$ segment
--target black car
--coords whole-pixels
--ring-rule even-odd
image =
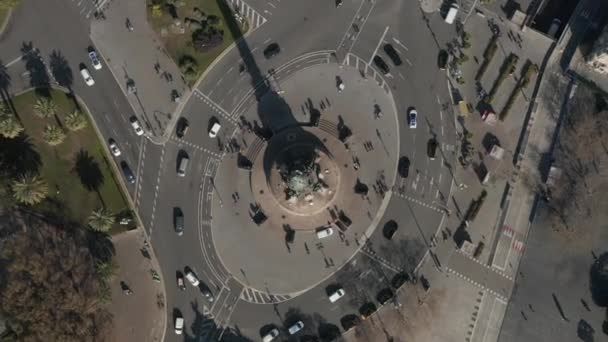
[[[374,55],[373,61],[376,66],[381,72],[383,75],[387,75],[390,71],[388,66],[386,63],[380,56],[376,55],[375,57]]]
[[[132,171],[126,161],[121,161],[120,164],[122,170],[124,175],[127,180],[128,183],[133,184],[134,184],[136,179]]]
[[[177,207],[175,207],[173,211],[174,219],[174,228],[177,235],[179,236],[183,235],[184,225],[184,217],[183,213],[181,209]]]
[[[188,120],[185,118],[180,118],[177,123],[176,131],[176,135],[180,138],[182,138],[187,133],[189,126]]]
[[[265,57],[265,58],[269,59],[279,54],[281,50],[279,44],[277,43],[271,43],[264,49],[263,53]]]
[[[446,67],[448,63],[449,55],[447,51],[445,50],[440,50],[438,56],[438,66],[440,70],[444,70]]]
[[[386,239],[391,240],[398,229],[398,225],[396,221],[392,220],[390,220],[384,225],[383,230],[383,234]]]
[[[432,138],[428,140],[427,147],[427,154],[430,159],[433,160],[435,159],[437,147],[438,147],[438,143],[436,139]]]
[[[389,57],[395,66],[398,66],[402,64],[402,61],[398,53],[391,44],[385,44],[383,48],[385,52]]]
[[[398,166],[398,172],[401,177],[406,178],[408,177],[410,164],[409,158],[403,156],[399,159]]]

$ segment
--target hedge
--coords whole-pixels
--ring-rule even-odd
[[[512,53],[507,57],[500,70],[500,73],[493,86],[486,100],[488,103],[492,101],[494,96],[498,90],[501,85],[508,76],[514,72],[518,61],[518,56]]]
[[[522,72],[522,76],[519,82],[511,94],[508,100],[503,109],[499,115],[499,119],[502,121],[506,118],[509,113],[511,108],[519,96],[522,90],[526,88],[529,84],[532,78],[539,70],[537,65],[528,60],[525,67],[524,71]]]
[[[496,52],[498,46],[497,45],[498,36],[494,35],[491,39],[483,54],[484,60],[479,69],[476,76],[475,77],[476,80],[480,80],[483,76],[485,72],[490,64]]]

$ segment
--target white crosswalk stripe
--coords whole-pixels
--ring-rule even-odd
[[[229,0],[232,7],[235,12],[235,16],[238,20],[242,18],[246,19],[250,26],[251,30],[255,30],[266,22],[267,22],[267,19],[261,15],[253,8],[247,4],[242,0]]]

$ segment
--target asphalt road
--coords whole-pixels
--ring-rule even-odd
[[[34,1],[24,0],[13,16],[12,24],[1,39],[0,59],[6,64],[20,57],[22,43],[31,41],[49,66],[49,55],[55,50],[64,56],[72,72],[72,89],[87,104],[104,138],[116,138],[122,150],[124,158],[137,174],[137,183],[129,189],[160,261],[167,292],[167,341],[184,339],[173,334],[173,319],[178,310],[186,319],[186,336],[206,340],[223,332],[223,328],[238,328],[245,337],[255,340],[271,325],[281,326],[297,317],[306,320],[306,333],[318,335],[321,327],[341,327],[340,320],[344,315],[356,313],[366,301],[376,302],[376,293],[388,286],[386,281],[399,271],[412,271],[427,249],[429,239],[437,230],[443,217],[441,206],[450,194],[452,180],[446,163],[453,164],[452,145],[455,141],[453,115],[441,109],[449,99],[445,76],[435,67],[438,48],[454,36],[453,27],[443,24],[438,15],[430,16],[428,24],[423,19],[416,1],[364,1],[347,0],[337,9],[332,1],[318,0],[302,2],[252,1],[247,4],[267,20],[215,65],[184,108],[183,113],[191,121],[189,133],[183,141],[174,135],[161,147],[135,135],[127,120],[134,113],[109,70],[92,71],[85,50],[92,44],[88,36],[90,8],[65,0]],[[378,227],[391,219],[399,222],[399,229],[392,241],[385,240],[379,228],[346,267],[314,288],[294,298],[274,298],[260,289],[246,288],[221,263],[221,251],[215,251],[211,234],[212,208],[218,211],[229,198],[220,198],[217,189],[225,186],[212,181],[226,150],[223,145],[237,127],[238,116],[244,104],[243,98],[253,90],[251,71],[256,69],[265,76],[269,69],[285,66],[281,77],[286,78],[308,66],[328,62],[322,54],[335,50],[339,62],[355,67],[364,67],[382,47],[383,42],[391,42],[405,63],[398,67],[393,66],[384,52],[379,52],[391,67],[391,74],[383,79],[394,96],[401,131],[407,129],[404,115],[409,107],[416,107],[419,113],[418,128],[401,135],[399,150],[412,161],[408,179],[396,178],[391,200]],[[176,287],[176,271],[182,271],[189,266],[214,293],[215,301],[211,302],[189,285],[184,293]],[[326,287],[331,284],[346,284],[350,281],[357,284],[344,285],[349,294],[334,305],[327,300]],[[224,125],[219,139],[210,139],[206,133],[210,116],[217,116]],[[176,206],[184,212],[186,228],[183,237],[174,233],[173,210]],[[428,139],[434,135],[440,143],[441,151],[435,160],[429,160],[425,153]],[[181,152],[190,156],[189,170],[185,177],[176,176],[177,158]],[[270,61],[262,57],[262,51],[269,42],[279,42],[282,52]],[[96,81],[95,87],[86,87],[78,72],[80,63],[86,64]],[[24,70],[21,61],[10,65],[11,74],[19,76]],[[237,70],[246,55],[249,72],[242,74]],[[395,254],[405,246],[408,250],[407,256]],[[30,13],[44,13],[33,22]],[[213,321],[204,317],[209,309]]]
[[[186,320],[187,334],[205,339],[220,335],[224,328],[237,328],[243,336],[257,341],[269,326],[283,327],[297,316],[307,322],[304,334],[319,335],[328,324],[342,330],[340,319],[346,315],[356,313],[367,300],[377,304],[376,295],[398,271],[413,271],[426,251],[431,237],[439,227],[444,215],[443,206],[451,191],[452,177],[446,164],[454,164],[454,116],[443,105],[449,102],[446,76],[436,67],[438,44],[443,45],[454,35],[453,28],[443,24],[438,15],[429,17],[432,34],[422,16],[415,1],[367,3],[348,0],[337,10],[332,2],[318,0],[310,2],[283,3],[275,2],[269,7],[267,3],[247,2],[250,7],[269,20],[247,36],[246,40],[226,54],[210,71],[181,113],[190,121],[190,132],[183,140],[173,136],[163,149],[164,158],[160,168],[153,171],[159,174],[158,192],[151,207],[141,207],[140,211],[155,214],[151,227],[153,244],[159,256],[167,284],[167,307],[170,321],[174,308],[179,308]],[[243,63],[265,75],[273,68],[279,71],[278,84],[307,67],[327,61],[326,53],[336,50],[346,60],[339,60],[350,66],[369,62],[377,50],[391,67],[391,75],[384,78],[395,99],[401,131],[400,152],[412,161],[408,179],[397,178],[391,200],[375,232],[353,259],[356,266],[348,266],[308,291],[293,298],[275,298],[264,289],[254,289],[238,282],[220,260],[224,250],[215,250],[211,233],[214,210],[225,210],[233,200],[221,189],[232,187],[231,182],[215,184],[211,181],[220,162],[226,162],[231,154],[204,133],[212,116],[218,118],[222,124],[219,140],[223,145],[235,132],[240,115],[247,115],[247,108],[256,105],[255,96],[244,102],[244,97],[252,93],[255,82],[249,72],[239,73],[239,65]],[[198,275],[214,292],[217,301],[210,303],[191,287],[184,294],[175,287],[175,272],[186,266],[192,267]],[[326,287],[331,284],[349,284],[354,274],[360,277],[359,286],[346,288],[349,295],[334,305],[328,301]],[[178,238],[173,231],[172,210],[174,206],[180,207],[186,215],[187,231]],[[184,179],[175,175],[177,156],[181,149],[190,155],[191,167]],[[383,51],[381,41],[393,44],[404,61],[400,67],[393,66]],[[399,222],[399,230],[391,242],[382,236],[382,226],[390,219]],[[407,130],[405,114],[409,107],[416,107],[419,113],[417,130]],[[427,142],[434,135],[442,148],[434,161],[426,156]],[[281,45],[281,53],[270,60],[264,59],[262,51],[272,41]],[[167,327],[166,341],[181,340],[173,331],[171,320]],[[214,320],[201,325],[201,312],[210,309]],[[260,120],[254,116],[246,116],[246,120]],[[244,254],[242,258],[256,258]]]

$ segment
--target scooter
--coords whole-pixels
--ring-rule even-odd
[[[129,31],[133,31],[134,29],[133,25],[132,24],[128,18],[126,20],[126,26]]]

